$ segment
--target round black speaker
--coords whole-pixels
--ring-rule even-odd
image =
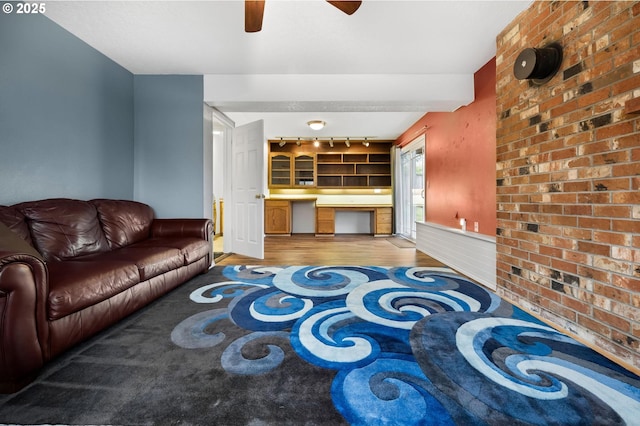
[[[562,49],[560,44],[554,43],[542,48],[526,48],[519,54],[514,64],[514,74],[517,79],[522,80],[530,79],[535,84],[539,85],[547,82],[556,74],[560,67],[562,60]]]

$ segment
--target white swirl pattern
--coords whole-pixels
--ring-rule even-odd
[[[335,308],[319,312],[303,320],[297,333],[300,343],[315,356],[326,361],[336,363],[350,363],[362,360],[369,356],[372,351],[372,344],[367,340],[360,337],[346,337],[339,342],[331,335],[330,330],[333,326],[345,320],[353,318],[353,314],[346,308]],[[313,330],[318,324],[321,324],[318,331]]]
[[[566,385],[562,384],[561,389],[554,392],[547,390],[541,391],[531,387],[531,385],[526,383],[516,383],[501,370],[495,367],[494,365],[482,352],[475,349],[474,340],[478,339],[481,340],[489,335],[486,331],[494,327],[507,325],[514,326],[524,326],[538,329],[553,333],[557,333],[554,329],[550,327],[533,324],[523,321],[504,318],[482,318],[462,324],[456,333],[456,344],[459,351],[474,368],[496,383],[507,388],[528,396],[540,399],[554,399],[565,398],[568,394]]]
[[[295,320],[301,317],[313,308],[313,302],[307,299],[303,299],[303,308],[298,311],[287,314],[282,315],[272,314],[263,314],[256,309],[256,304],[252,303],[250,307],[250,313],[253,318],[260,321],[267,322],[281,322]],[[279,299],[280,304],[285,304],[289,300],[299,300],[292,296],[285,296]]]
[[[498,368],[481,351],[474,349],[490,335],[489,331],[495,327],[524,327],[528,329],[537,329],[558,336],[561,341],[567,338],[561,335],[553,328],[539,325],[527,321],[505,318],[481,318],[469,321],[460,326],[456,334],[456,343],[459,351],[471,365],[485,376],[497,384],[526,396],[543,400],[551,400],[564,398],[568,397],[568,386],[564,383],[560,382],[556,389],[534,387],[529,383],[515,381],[513,376],[507,374]],[[581,369],[574,365],[566,366],[556,359],[550,360],[545,357],[531,355],[524,357],[517,355],[517,361],[506,365],[513,364],[521,377],[538,378],[531,375],[530,371],[548,372],[567,379],[574,383],[579,383],[612,408],[624,419],[627,424],[634,424],[640,411],[640,402],[631,398],[611,387],[603,384],[608,380],[606,376],[591,370]]]

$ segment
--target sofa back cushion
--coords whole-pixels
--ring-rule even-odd
[[[109,245],[101,228],[96,208],[90,203],[85,201],[66,199],[50,199],[23,203],[13,206],[26,217],[34,245],[47,261],[52,260],[67,260],[78,256],[110,250]]]
[[[29,229],[23,214],[13,207],[7,206],[0,206],[0,222],[2,223],[28,243],[33,246],[33,242],[30,235]]]
[[[89,201],[96,207],[103,230],[111,248],[112,249],[123,247],[149,238],[151,226],[154,218],[154,212],[148,205],[134,201],[122,200],[115,200],[98,199]]]

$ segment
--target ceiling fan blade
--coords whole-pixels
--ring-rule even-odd
[[[259,32],[262,27],[263,16],[264,12],[265,0],[245,0],[245,32]]]
[[[357,11],[363,1],[343,0],[334,0],[336,1],[326,0],[331,4],[346,14],[351,15],[356,11]]]

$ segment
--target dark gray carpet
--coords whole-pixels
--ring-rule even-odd
[[[228,373],[219,365],[224,346],[188,350],[174,344],[170,337],[171,331],[184,319],[209,307],[189,302],[189,295],[193,290],[219,279],[221,268],[215,267],[206,275],[197,277],[118,324],[60,357],[45,369],[36,382],[16,395],[0,395],[0,423],[20,424],[129,425],[334,425],[345,424],[344,418],[332,407],[330,388],[335,372],[309,364],[288,349],[280,369],[257,376],[242,376]],[[218,325],[231,341],[247,332],[227,322]],[[264,346],[244,348],[247,356],[264,356]]]

